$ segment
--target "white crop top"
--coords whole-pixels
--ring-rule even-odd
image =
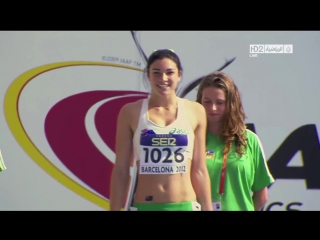
[[[148,106],[149,98],[143,100],[138,125],[134,134],[133,143],[135,161],[139,161],[140,168],[139,169],[139,174],[170,174],[187,173],[187,159],[193,159],[194,137],[194,132],[190,122],[186,113],[186,108],[184,104],[184,100],[178,97],[178,108],[177,119],[169,125],[165,127],[158,126],[148,118]]]

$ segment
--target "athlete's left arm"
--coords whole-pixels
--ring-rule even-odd
[[[210,180],[205,160],[206,160],[205,155],[206,136],[207,120],[205,111],[202,105],[194,101],[193,112],[193,116],[196,116],[197,120],[197,125],[195,131],[194,150],[191,168],[191,181],[199,202],[203,211],[212,211],[211,191]]]
[[[262,144],[259,138],[255,133],[251,133],[250,141],[247,143],[251,145],[252,155],[254,158],[255,169],[254,180],[252,188],[253,195],[252,198],[254,203],[255,211],[260,211],[268,201],[268,186],[274,182],[274,180],[268,168],[264,151]]]

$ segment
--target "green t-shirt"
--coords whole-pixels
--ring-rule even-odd
[[[244,153],[240,159],[235,150],[235,144],[233,144],[228,155],[226,170],[224,189],[223,194],[221,199],[222,211],[254,211],[254,204],[252,198],[252,192],[260,190],[274,182],[274,180],[268,169],[262,145],[257,135],[251,131],[247,129],[247,147]],[[223,153],[225,146],[221,141],[217,135],[214,135],[208,132],[207,135],[207,142],[206,147],[207,151],[206,162],[211,182],[212,201],[220,201],[219,191],[222,165],[223,157]]]
[[[0,172],[6,169],[6,167],[3,160],[1,152],[1,149],[0,152]]]

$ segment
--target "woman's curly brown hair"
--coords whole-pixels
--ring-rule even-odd
[[[247,146],[246,141],[246,131],[245,118],[246,118],[238,89],[231,77],[226,74],[222,72],[217,71],[204,77],[203,78],[200,83],[197,94],[197,102],[201,104],[203,90],[208,87],[215,87],[221,89],[225,92],[226,100],[226,110],[225,115],[223,119],[222,127],[220,135],[221,140],[228,146],[231,146],[231,142],[235,142],[236,147],[236,151],[241,157],[244,152]]]

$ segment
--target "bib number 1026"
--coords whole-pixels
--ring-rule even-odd
[[[152,163],[158,163],[163,159],[161,163],[171,163],[174,161],[177,163],[182,163],[184,160],[184,155],[179,151],[183,150],[183,148],[179,148],[176,150],[172,152],[172,149],[170,148],[160,148],[162,149],[157,148],[153,148],[151,149],[147,148],[143,148],[143,149],[145,152],[145,163],[149,163],[149,159]],[[169,157],[173,156],[173,159]]]

